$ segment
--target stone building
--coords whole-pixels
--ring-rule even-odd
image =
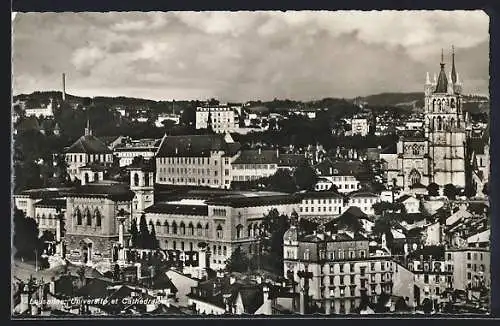
[[[466,183],[466,120],[463,112],[462,93],[462,84],[456,71],[453,51],[452,58],[452,69],[447,78],[443,55],[441,60],[439,76],[431,81],[428,72],[424,87],[425,92],[424,105],[424,125],[423,132],[411,132],[402,135],[398,141],[396,153],[389,153],[381,154],[381,158],[388,162],[388,182],[408,190],[415,184],[423,184],[436,183],[442,187],[447,184],[453,184],[460,188],[464,188]]]
[[[230,106],[224,106],[220,106],[212,107],[198,107],[196,110],[196,129],[211,129],[217,133],[231,133],[237,130],[239,125],[237,109]]]
[[[74,180],[81,177],[81,173],[80,168],[85,166],[90,163],[102,163],[106,165],[111,165],[113,162],[113,155],[111,150],[98,138],[93,135],[88,121],[85,130],[85,134],[78,139],[78,140],[65,150],[65,159],[68,164],[67,171],[71,179]]]
[[[231,183],[231,164],[236,158],[239,152],[240,144],[234,141],[229,134],[224,135],[200,135],[178,136],[164,136],[155,157],[156,161],[156,183],[161,184],[175,185],[202,186],[214,188],[229,188]]]
[[[100,264],[109,265],[118,258],[120,223],[124,223],[122,231],[130,228],[129,215],[133,214],[132,201],[134,193],[129,189],[128,185],[110,181],[100,181],[102,182],[91,183],[71,189],[65,193],[67,201],[65,218],[66,232],[64,238],[66,257],[70,262],[87,264],[91,265]]]
[[[184,251],[196,251],[201,242],[207,243],[210,254],[210,269],[222,269],[233,251],[238,247],[248,254],[254,254],[257,249],[258,237],[261,233],[263,217],[272,209],[277,209],[280,214],[290,215],[297,208],[300,198],[290,194],[261,192],[257,193],[224,191],[219,193],[210,191],[194,191],[182,194],[181,199],[174,198],[164,202],[158,202],[145,209],[147,223],[155,225],[156,235],[162,249],[174,249]]]

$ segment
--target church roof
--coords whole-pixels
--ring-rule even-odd
[[[101,140],[96,137],[92,135],[85,135],[82,136],[66,150],[66,153],[75,153],[98,154],[102,154],[113,153]]]
[[[436,88],[434,93],[446,93],[448,88],[448,82],[444,68],[444,63],[441,63],[441,69],[438,78]]]

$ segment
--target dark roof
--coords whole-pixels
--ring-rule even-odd
[[[128,170],[140,170],[146,172],[154,172],[155,170],[155,159],[151,159],[147,160],[144,159],[133,162],[125,168]]]
[[[341,161],[328,159],[316,165],[315,168],[320,171],[319,175],[328,175],[351,176],[351,175],[355,176],[362,173],[366,172],[366,169],[361,161]]]
[[[369,192],[355,192],[349,195],[350,198],[365,197],[376,197],[378,198],[379,196],[373,193]]]
[[[420,255],[423,255],[425,259],[432,255],[433,259],[436,260],[444,260],[445,254],[445,247],[443,246],[427,246],[420,249],[418,249],[410,253],[409,256],[410,259],[420,259]]]
[[[397,144],[395,143],[393,143],[382,149],[381,154],[397,154]]]
[[[305,199],[314,198],[312,199],[319,198],[344,198],[342,195],[336,192],[332,191],[308,191],[306,192],[298,193],[298,195],[302,198],[300,199]]]
[[[94,171],[104,171],[108,169],[108,168],[105,164],[98,162],[92,162],[82,167],[79,168],[81,169]]]
[[[216,135],[194,135],[172,136],[164,136],[156,157],[209,157],[212,150],[213,151],[222,151],[227,155],[232,155],[236,154],[238,145],[229,145],[225,140],[223,135],[218,134]]]
[[[184,215],[208,216],[208,206],[204,205],[193,205],[177,204],[161,203],[157,203],[145,209],[145,213],[154,213],[167,214]]]
[[[31,198],[50,198],[61,197],[63,193],[73,188],[39,188],[37,189],[33,189],[25,190],[19,193],[19,195],[29,196]]]
[[[444,68],[445,64],[443,63],[441,63],[441,69],[438,78],[436,88],[434,92],[435,93],[445,93],[447,92],[448,82]]]
[[[112,284],[111,282],[99,279],[89,279],[86,281],[86,285],[76,291],[76,295],[85,297],[90,298],[104,298],[108,296],[109,292],[107,291],[107,287]]]
[[[307,161],[307,159],[303,156],[305,155],[297,154],[279,154],[278,161],[278,166],[287,166],[296,167],[304,165]]]
[[[422,188],[420,189],[427,188],[426,186],[419,182],[416,183],[410,186],[411,189],[415,189]]]
[[[151,281],[151,285],[148,286],[149,289],[156,289],[154,290],[161,289],[169,289],[174,293],[178,292],[177,288],[175,286],[167,275],[163,273],[156,273],[152,280]]]
[[[113,200],[121,200],[125,201],[130,200],[136,195],[129,189],[128,184],[108,181],[101,181],[87,184],[82,186],[80,185],[73,188],[64,193],[69,197],[102,197],[109,198]]]
[[[254,314],[257,310],[257,309],[261,307],[264,302],[263,299],[263,294],[261,286],[242,286],[239,290],[243,304],[245,312],[250,314]]]
[[[257,196],[248,196],[238,195],[215,198],[207,201],[207,204],[212,205],[216,205],[234,207],[264,206],[285,204],[300,203],[300,197],[295,195],[285,194],[273,194],[275,195]]]
[[[358,218],[359,219],[368,217],[367,216],[359,207],[355,206],[351,206],[341,215],[346,215]]]
[[[67,153],[77,153],[98,154],[103,154],[112,153],[112,151],[99,139],[93,135],[83,135],[74,143],[67,149],[64,151]]]
[[[278,155],[276,150],[242,150],[239,156],[232,164],[278,164]]]
[[[43,199],[35,204],[34,206],[37,207],[48,207],[53,208],[51,207],[60,208],[65,208],[66,206],[66,201],[65,199],[61,199],[55,198],[54,199],[50,198],[45,198],[47,199]]]

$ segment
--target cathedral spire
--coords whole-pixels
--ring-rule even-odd
[[[444,68],[445,67],[443,50],[442,49],[441,56],[441,64],[440,62],[441,69],[438,78],[435,93],[446,93],[448,89],[448,82]]]
[[[451,79],[453,84],[456,84],[457,82],[457,75],[455,65],[455,56],[454,47],[452,44],[452,66]]]

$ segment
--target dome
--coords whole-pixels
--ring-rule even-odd
[[[297,241],[298,239],[298,231],[296,227],[295,226],[291,226],[285,233],[283,239],[286,241]]]

